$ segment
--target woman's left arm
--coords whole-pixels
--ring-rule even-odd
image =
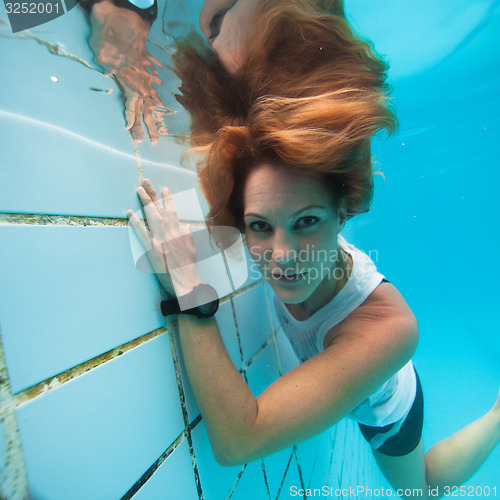
[[[281,377],[255,398],[226,351],[214,318],[200,319],[191,316],[179,315],[179,333],[184,361],[192,388],[207,429],[215,457],[221,465],[243,464],[273,453],[321,433],[342,419],[374,392],[409,360],[415,349],[418,337],[416,322],[407,305],[392,285],[384,285],[377,288],[363,305],[327,335],[328,345],[325,350]],[[171,198],[167,191],[163,193],[163,202],[158,199],[149,181],[145,181],[138,191],[148,219],[149,231],[134,214],[129,214],[131,223],[146,248],[151,248],[148,254],[161,282],[171,294],[188,292],[201,280],[195,271],[186,275],[187,264],[196,262],[196,253],[190,238],[183,240]],[[164,274],[166,258],[169,275]],[[180,247],[172,243],[185,241]]]
[[[180,339],[187,372],[209,435],[215,457],[221,465],[243,464],[273,453],[321,433],[342,419],[374,392],[410,359],[418,343],[418,328],[413,315],[395,288],[388,284],[381,298],[382,291],[366,303],[364,311],[345,320],[325,350],[281,377],[255,398],[229,357],[223,344],[215,321],[183,316],[179,318]]]

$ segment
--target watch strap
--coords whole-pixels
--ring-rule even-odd
[[[174,298],[166,300],[162,300],[160,304],[162,316],[169,316],[181,312],[179,306],[177,298]]]
[[[214,288],[204,283],[194,286],[193,290],[183,297],[187,298],[191,296],[196,298],[196,294],[201,290],[208,289],[213,296],[214,299],[201,305],[186,309],[181,310],[177,297],[161,301],[160,305],[161,311],[163,316],[168,316],[176,314],[182,314],[193,315],[200,319],[205,319],[214,316],[218,309],[219,305],[219,299]],[[208,311],[204,310],[206,305],[210,306]]]

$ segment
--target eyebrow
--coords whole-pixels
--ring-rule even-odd
[[[313,208],[317,208],[321,209],[326,210],[326,207],[321,205],[314,204],[310,204],[298,210],[292,214],[291,213],[291,217],[294,217],[298,215],[303,212]],[[266,219],[266,217],[257,213],[251,212],[247,212],[249,213],[244,213],[244,217],[253,216],[264,219]]]

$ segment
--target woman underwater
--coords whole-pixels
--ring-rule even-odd
[[[414,315],[396,288],[378,273],[373,262],[339,235],[347,219],[368,210],[373,192],[370,139],[377,130],[393,128],[395,120],[386,98],[384,65],[367,45],[356,37],[343,17],[340,2],[293,0],[248,0],[232,1],[214,0],[205,3],[199,23],[222,64],[204,61],[192,47],[181,47],[176,63],[183,82],[181,102],[192,115],[192,144],[202,156],[199,181],[210,206],[208,223],[213,226],[234,226],[243,231],[250,254],[274,293],[274,303],[281,325],[302,363],[269,386],[256,399],[225,351],[210,302],[197,316],[178,313],[178,326],[185,366],[217,460],[222,465],[245,464],[319,434],[348,416],[358,422],[381,470],[395,490],[420,488],[425,497],[429,488],[439,487],[439,496],[445,495],[445,487],[461,485],[475,473],[500,441],[500,396],[488,414],[424,452],[422,441],[423,395],[411,358],[418,344],[418,327]],[[168,189],[163,189],[161,201],[147,179],[137,192],[146,210],[148,228],[130,211],[127,216],[146,249],[161,284],[170,296],[194,296],[206,289],[193,266],[197,255],[188,232],[181,231]],[[171,273],[161,274],[166,259]]]

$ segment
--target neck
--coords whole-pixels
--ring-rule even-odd
[[[348,281],[352,268],[352,257],[340,248],[339,257],[334,268],[343,270],[338,274],[342,277],[335,279],[336,272],[327,274],[318,287],[309,298],[303,302],[296,304],[284,304],[295,319],[302,321],[307,319],[332,300],[342,289]]]

